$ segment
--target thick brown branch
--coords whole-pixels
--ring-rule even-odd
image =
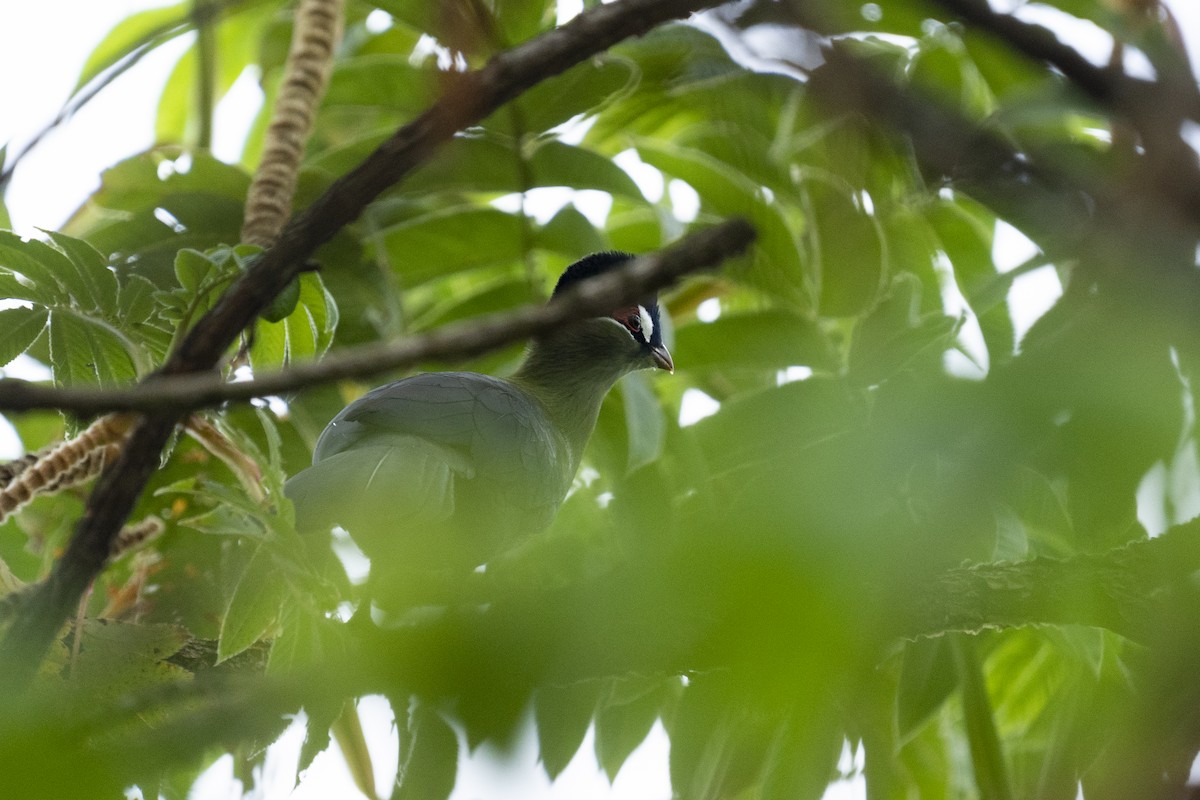
[[[312,251],[357,217],[373,199],[424,161],[457,130],[480,121],[504,103],[548,77],[554,76],[625,39],[645,32],[666,21],[718,4],[715,0],[626,0],[592,8],[562,27],[494,57],[481,71],[460,76],[439,101],[414,121],[404,127],[288,224],[276,245],[267,251],[193,328],[160,371],[165,376],[211,370],[237,336],[299,272]],[[146,418],[132,434],[119,460],[102,475],[64,556],[15,621],[0,647],[0,685],[18,693],[26,685],[56,632],[106,562],[113,541],[146,484],[181,413],[163,411]]]
[[[753,230],[744,221],[734,220],[694,234],[664,250],[638,259],[625,269],[592,278],[584,285],[544,306],[532,306],[446,326],[441,329],[394,343],[366,345],[337,353],[322,360],[263,375],[251,381],[228,383],[211,373],[171,376],[123,390],[99,389],[55,389],[12,379],[0,380],[0,408],[11,410],[58,409],[84,414],[116,410],[136,411],[187,410],[293,391],[324,382],[353,377],[362,377],[413,365],[426,360],[452,361],[468,358],[553,329],[581,317],[599,314],[634,301],[671,283],[684,274],[713,265],[743,250],[753,238]]]

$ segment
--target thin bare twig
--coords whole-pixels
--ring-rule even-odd
[[[432,332],[391,343],[367,345],[336,353],[321,361],[301,364],[245,382],[227,383],[211,372],[166,377],[127,389],[50,388],[14,379],[0,380],[0,407],[7,410],[60,409],[85,415],[105,411],[179,411],[280,394],[339,379],[369,376],[430,360],[449,361],[462,360],[550,330],[586,316],[604,313],[666,286],[687,273],[716,263],[743,250],[753,237],[753,230],[743,221],[733,220],[689,236],[670,248],[640,258],[625,269],[598,276],[547,305],[526,307],[449,325]]]

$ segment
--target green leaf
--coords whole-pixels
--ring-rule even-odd
[[[602,106],[617,102],[634,83],[635,70],[627,60],[609,55],[587,61],[539,83],[510,104],[494,113],[483,122],[484,128],[511,136],[547,131],[581,114],[598,112]]]
[[[662,404],[655,393],[651,382],[643,373],[636,372],[626,375],[619,383],[623,403],[627,433],[628,455],[627,472],[633,472],[645,465],[657,460],[662,454],[666,436],[666,419]]]
[[[129,382],[137,377],[137,370],[131,353],[136,347],[115,329],[106,323],[70,311],[57,309],[51,311],[49,318],[49,347],[51,367],[56,385],[115,385]]]
[[[922,39],[919,43],[907,74],[912,83],[923,91],[954,107],[958,108],[972,119],[981,119],[995,109],[995,101],[986,82],[974,64],[965,57],[965,48],[961,39],[947,29],[941,28],[934,33]]]
[[[409,706],[406,720],[400,734],[400,755],[397,776],[397,786],[392,796],[393,800],[445,800],[453,789],[457,773],[458,741],[454,731],[442,717],[423,703],[414,699]],[[402,716],[402,709],[396,709],[398,724]]]
[[[63,255],[43,242],[35,240],[23,240],[11,231],[0,231],[0,266],[11,272],[20,275],[25,281],[8,280],[6,288],[13,291],[8,296],[47,305],[70,300],[63,285],[56,274],[72,269]]]
[[[117,307],[118,283],[115,273],[110,269],[104,256],[87,242],[61,233],[45,231],[56,245],[67,257],[72,268],[70,286],[74,298],[81,303],[86,303],[86,308],[111,316],[116,315]]]
[[[926,216],[938,237],[942,248],[952,265],[958,285],[975,312],[985,340],[991,365],[995,366],[1003,363],[1013,356],[1015,345],[1015,333],[1007,301],[984,308],[974,307],[980,298],[989,296],[997,271],[992,258],[992,243],[995,219],[987,212],[965,200],[953,201],[941,200],[927,208]]]
[[[706,678],[699,680],[693,679],[682,695],[678,708],[667,726],[671,742],[669,765],[672,789],[677,795],[692,800],[715,800],[724,796],[721,785],[731,749],[736,743],[732,740],[736,730],[732,719],[736,712],[728,689],[720,678]]]
[[[945,636],[906,642],[896,695],[896,718],[898,742],[902,746],[917,733],[922,726],[941,706],[958,686],[958,676],[953,652]]]
[[[664,234],[664,222],[658,209],[645,206],[631,207],[615,198],[612,210],[609,215],[605,232],[613,248],[634,253],[644,253],[660,248],[665,243]]]
[[[178,251],[175,260],[175,276],[180,286],[189,293],[195,294],[210,278],[219,268],[212,258],[204,253],[190,248],[183,248]]]
[[[820,311],[823,316],[856,316],[872,306],[884,285],[887,273],[882,235],[878,225],[847,192],[822,183],[810,182],[805,190],[811,218],[809,231],[820,274]]]
[[[799,243],[778,205],[768,202],[761,189],[740,173],[707,154],[655,141],[639,140],[637,148],[642,160],[668,174],[687,182],[700,195],[702,207],[722,217],[743,216],[755,227],[757,238],[755,244],[755,270],[750,277],[754,284],[781,299],[789,300],[801,309],[811,308],[810,279],[802,266],[799,254]]]
[[[262,318],[268,322],[275,323],[280,322],[293,313],[299,300],[300,292],[299,280],[294,278],[284,288],[271,302],[261,314]]]
[[[118,315],[127,324],[134,325],[145,322],[154,314],[156,307],[154,296],[156,289],[153,283],[141,276],[135,274],[127,277],[120,287],[118,299]]]
[[[72,94],[77,92],[99,74],[150,42],[157,35],[176,26],[181,29],[190,20],[191,2],[182,2],[174,5],[137,12],[125,18],[111,29],[88,56]]]
[[[676,340],[678,350],[681,355],[678,366],[680,370],[741,369],[783,369],[790,366],[806,365],[819,370],[829,370],[835,366],[834,356],[820,329],[806,316],[782,309],[772,309],[767,311],[726,314],[709,323],[694,322],[678,329]]]
[[[589,150],[553,140],[542,143],[526,155],[524,166],[513,145],[491,138],[459,137],[444,145],[429,163],[415,171],[402,187],[405,194],[416,195],[438,191],[514,193],[540,187],[565,187],[581,190],[597,190],[641,200],[642,195],[632,179],[609,159]],[[329,167],[323,159],[322,166]]]
[[[49,315],[45,309],[35,308],[13,308],[0,311],[0,366],[6,365],[29,348],[45,328]]]
[[[510,310],[529,302],[531,293],[528,279],[521,277],[487,282],[480,286],[454,293],[432,307],[426,312],[412,318],[413,328],[424,330],[430,329],[452,322],[504,310]]]
[[[958,321],[938,311],[920,314],[919,310],[922,306],[922,285],[912,273],[899,273],[893,280],[891,289],[869,313],[860,320],[851,343],[850,358],[851,373],[857,384],[863,386],[877,385],[904,369],[921,362],[922,357],[934,369],[940,370],[943,353],[954,344],[953,337],[958,328]]]
[[[567,767],[579,749],[591,724],[604,684],[599,681],[586,681],[565,686],[543,686],[538,688],[534,701],[540,760],[549,778],[553,780]]]
[[[172,197],[179,198],[191,197],[207,198],[207,210],[211,213],[212,198],[217,196],[243,203],[250,181],[248,174],[237,166],[226,164],[205,152],[187,152],[176,146],[160,146],[132,156],[104,171],[101,177],[101,188],[91,197],[93,202],[104,208],[128,212],[146,211],[162,206],[186,224],[191,223],[179,208],[169,202]]]
[[[644,689],[633,698],[615,697],[607,703],[602,703],[596,714],[595,723],[596,732],[595,747],[597,759],[611,782],[632,752],[643,742],[658,718],[665,696],[665,687],[659,680],[655,685]]]
[[[415,115],[430,105],[437,97],[437,73],[433,70],[411,64],[407,55],[387,53],[373,53],[338,61],[332,73],[323,103],[326,108],[340,106],[359,108],[366,106],[376,106],[402,116]]]
[[[287,595],[286,588],[267,545],[263,544],[255,547],[234,589],[222,619],[217,650],[217,663],[221,662],[244,651],[259,640],[279,619],[283,603]]]
[[[1031,467],[1019,466],[1011,477],[1005,508],[1011,517],[1006,521],[1019,527],[1031,556],[1062,558],[1075,554],[1076,536],[1065,499],[1046,476]]]
[[[589,150],[551,139],[536,148],[530,159],[529,166],[534,186],[565,186],[570,188],[599,190],[639,200],[644,199],[635,182],[620,168],[609,159]]]
[[[983,677],[982,669],[975,653],[973,641],[963,636],[956,636],[951,643],[962,689],[963,706],[976,784],[981,797],[987,800],[1009,800],[1012,796],[1007,764],[1002,750],[991,703]]]
[[[754,89],[772,82],[756,79],[762,76],[748,76],[731,58],[715,38],[694,26],[673,24],[658,27],[643,36],[626,40],[613,50],[615,56],[630,59],[639,81],[629,94],[603,108],[587,138],[589,142],[601,144],[608,148],[624,149],[629,136],[660,136],[665,139],[692,123],[715,119],[750,120],[753,125],[772,115],[774,104],[762,102],[764,98]]]
[[[223,16],[207,23],[214,27],[213,48],[203,54],[215,59],[215,82],[212,99],[215,103],[222,98],[245,69],[257,62],[258,52],[257,44],[263,28],[273,17],[274,9],[268,4],[246,4],[240,13]],[[190,132],[188,127],[197,125],[198,109],[196,86],[199,77],[197,64],[202,52],[198,45],[194,44],[182,54],[169,76],[160,99],[155,124],[155,140],[160,143],[183,142]]]
[[[312,358],[324,353],[331,343],[338,320],[337,306],[320,277],[315,272],[305,272],[297,278],[297,301],[290,314],[276,323],[262,317],[256,322],[250,352],[251,365],[256,369],[281,367],[297,359]]]
[[[71,668],[71,678],[77,689],[86,690],[95,703],[98,693],[114,699],[124,694],[145,690],[152,684],[179,680],[186,676],[186,671],[167,662],[168,658],[180,650],[190,639],[186,630],[176,625],[121,622],[101,619],[87,619],[84,625],[78,661]]]
[[[561,209],[536,233],[535,240],[539,247],[571,257],[606,249],[608,246],[602,235],[582,213],[572,205],[567,205]]]
[[[547,26],[553,26],[555,4],[540,0],[506,0],[495,4],[495,23],[500,33],[501,40],[507,48],[521,43],[534,37]]]
[[[169,74],[160,97],[155,119],[154,134],[156,144],[179,143],[183,141],[187,122],[193,113],[196,102],[196,93],[194,88],[198,79],[197,63],[199,49],[193,43],[182,54]]]
[[[515,261],[524,255],[522,221],[518,217],[491,208],[457,207],[426,214],[394,225],[383,231],[382,242],[403,286],[416,286],[435,278],[475,268]]]
[[[344,704],[341,713],[333,724],[333,732],[346,765],[357,788],[368,798],[377,797],[374,775],[374,769],[369,749],[366,742],[356,704],[351,700]]]

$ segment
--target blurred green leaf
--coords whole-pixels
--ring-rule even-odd
[[[939,238],[941,245],[953,268],[959,286],[968,301],[974,301],[978,296],[986,294],[997,272],[992,256],[994,218],[974,205],[968,206],[966,202],[941,201],[927,208],[926,216]],[[974,308],[987,346],[990,362],[994,365],[1002,364],[1010,358],[1015,348],[1015,333],[1007,302],[1001,302],[989,308]]]
[[[413,700],[407,709],[396,708],[398,724],[404,719],[400,732],[400,753],[396,788],[392,795],[393,800],[444,800],[452,791],[457,773],[458,741],[454,731],[438,713],[419,701]]]
[[[515,261],[523,255],[522,222],[518,217],[494,209],[469,207],[458,207],[423,215],[390,227],[383,232],[382,243],[404,286],[415,286],[436,278],[472,269]]]
[[[1012,797],[1012,793],[1007,764],[1002,750],[990,699],[973,643],[969,638],[959,636],[951,643],[961,686],[968,741],[970,746],[976,784],[981,797],[991,800],[1005,800]]]
[[[494,139],[458,137],[445,145],[434,159],[416,171],[404,185],[404,192],[416,195],[439,191],[511,193],[541,187],[564,187],[595,190],[641,199],[641,194],[631,178],[611,161],[588,150],[556,141],[549,141],[539,145],[522,157],[511,146]]]
[[[658,686],[640,686],[640,692],[630,698],[612,697],[607,701],[602,701],[595,717],[596,738],[595,745],[597,759],[610,781],[614,780],[628,757],[645,739],[657,719],[666,694],[666,687],[659,682]],[[635,685],[645,682],[634,680]]]
[[[924,304],[922,286],[911,273],[901,273],[895,277],[890,290],[870,312],[861,317],[851,345],[850,365],[853,377],[863,385],[876,385],[906,368],[915,367],[921,358],[927,366],[939,369],[944,352],[953,344],[953,335],[958,329],[958,322],[938,311],[920,314],[919,310]]]
[[[548,250],[564,254],[593,252],[608,249],[603,236],[582,213],[573,206],[568,205],[559,210],[537,233],[536,240],[538,245]]]
[[[415,114],[431,104],[436,97],[435,73],[428,69],[413,65],[407,55],[375,53],[340,61],[335,65],[323,102],[326,107],[342,105],[351,107],[378,106],[404,114]]]
[[[285,583],[281,579],[268,545],[254,545],[246,564],[234,588],[222,619],[217,649],[218,663],[242,652],[255,643],[278,622],[283,603],[287,595]]]
[[[790,300],[802,310],[811,307],[810,284],[798,254],[798,241],[777,205],[770,203],[762,191],[734,170],[705,154],[655,142],[639,141],[638,152],[642,160],[670,175],[685,181],[700,195],[702,207],[722,216],[742,216],[755,226],[757,236],[755,248],[757,256],[754,278],[763,288],[782,299]]]
[[[4,282],[7,296],[46,305],[69,300],[65,286],[58,280],[58,273],[73,269],[62,254],[45,243],[35,240],[24,240],[9,231],[0,231],[0,266],[8,272],[0,275]],[[26,280],[15,278],[14,272]]]
[[[539,748],[539,758],[548,776],[553,780],[565,769],[579,749],[590,726],[604,685],[596,680],[563,686],[543,686],[538,689],[534,702]]]
[[[820,276],[820,311],[825,316],[852,316],[869,310],[877,298],[887,279],[886,253],[878,223],[863,210],[860,203],[844,192],[824,184],[813,183],[806,186],[807,204],[811,217],[809,230]]]
[[[896,720],[899,741],[902,745],[911,739],[958,687],[959,681],[954,656],[949,642],[944,636],[910,642],[905,645],[899,681],[896,691]]]
[[[605,55],[573,67],[560,75],[548,78],[521,95],[509,108],[501,109],[482,122],[486,129],[510,136],[544,132],[570,120],[578,115],[596,111],[599,107],[616,102],[633,83],[636,72],[626,60]],[[519,121],[519,127],[514,126],[514,119]]]
[[[94,78],[110,67],[148,44],[153,43],[160,33],[177,28],[180,33],[190,19],[191,4],[183,2],[174,5],[140,11],[128,16],[113,27],[88,55],[72,93],[76,93]]]
[[[111,620],[96,619],[87,621],[82,629],[79,658],[69,669],[70,677],[101,697],[115,699],[127,693],[142,691],[148,685],[178,680],[186,675],[184,670],[166,661],[189,641],[188,632],[177,626],[158,624],[140,624]]]
[[[919,44],[909,70],[909,79],[924,91],[944,99],[960,108],[969,118],[982,119],[994,109],[995,102],[987,85],[982,76],[972,62],[965,58],[965,48],[961,39],[947,29],[939,28],[936,32],[923,38]]]
[[[832,369],[835,365],[834,357],[819,327],[803,315],[781,309],[773,309],[760,312],[725,314],[710,323],[694,323],[683,326],[677,332],[677,350],[686,356],[679,360],[679,369],[686,370],[724,369],[733,370],[783,370],[790,366],[809,366],[819,370]]]
[[[628,439],[628,471],[633,472],[659,458],[665,442],[666,422],[662,406],[650,382],[643,374],[635,372],[625,376],[620,382]]]
[[[555,5],[544,0],[506,0],[495,5],[495,19],[501,41],[507,46],[518,44],[537,35],[548,24],[553,25]]]

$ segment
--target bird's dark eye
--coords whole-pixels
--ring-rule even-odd
[[[636,332],[641,330],[641,321],[639,315],[631,315],[627,321],[627,326],[632,330]]]

